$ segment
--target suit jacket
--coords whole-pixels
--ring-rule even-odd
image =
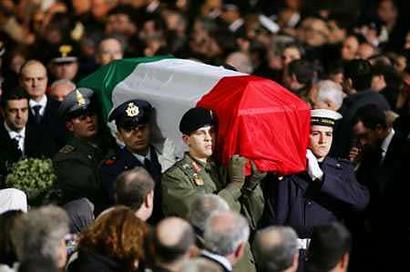
[[[133,169],[135,167],[140,166],[145,168],[150,174],[155,181],[154,204],[154,209],[153,214],[150,219],[151,222],[155,222],[163,217],[161,207],[162,203],[160,190],[161,186],[161,166],[158,160],[158,157],[155,149],[151,145],[151,165],[150,170],[144,165],[129,151],[125,148],[123,148],[119,151],[118,155],[114,156],[109,159],[104,161],[100,167],[100,172],[102,184],[104,190],[107,196],[110,203],[113,204],[114,200],[115,187],[114,187],[116,178],[124,171]]]
[[[28,123],[29,125],[37,128],[35,133],[40,134],[36,137],[46,138],[49,144],[45,148],[44,152],[50,157],[57,153],[59,149],[63,147],[66,143],[67,139],[67,132],[64,125],[64,121],[62,119],[58,110],[61,103],[47,95],[47,103],[40,123],[39,124],[35,121],[34,116],[31,110],[29,110],[29,116]]]
[[[4,122],[1,120],[0,127],[0,186],[3,186],[2,181],[4,181],[6,176],[10,171],[13,164],[14,163],[21,159],[23,155],[19,149],[17,145],[10,137],[8,132],[4,126]],[[47,157],[46,146],[48,145],[47,141],[43,139],[38,137],[39,135],[35,127],[26,124],[26,129],[24,141],[24,147],[25,157],[34,157],[36,158]]]
[[[333,144],[334,148],[333,147],[331,156],[345,158],[349,151],[351,147],[353,139],[352,126],[353,128],[353,119],[357,112],[360,107],[367,105],[374,104],[378,106],[384,110],[390,110],[390,107],[387,101],[382,95],[371,90],[365,90],[367,91],[362,91],[350,96],[346,97],[343,102],[340,112],[343,116],[343,118],[340,122],[340,125],[337,130],[335,136]]]

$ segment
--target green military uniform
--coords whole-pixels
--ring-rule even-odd
[[[200,195],[212,193],[221,196],[228,204],[232,210],[243,214],[249,221],[251,229],[255,230],[259,219],[262,215],[264,204],[263,194],[259,185],[253,191],[243,191],[240,184],[230,183],[226,183],[227,175],[225,170],[218,166],[212,161],[205,163],[195,160],[186,152],[183,159],[177,162],[162,175],[162,183],[163,211],[166,216],[179,216],[185,218],[189,215],[191,205],[194,199]],[[245,249],[245,257],[240,260],[234,268],[234,271],[256,271],[253,257],[249,245]]]
[[[104,206],[105,201],[105,197],[102,190],[98,173],[98,168],[99,164],[103,159],[104,153],[97,145],[93,145],[83,140],[73,137],[68,142],[53,158],[53,162],[57,177],[57,187],[62,190],[64,202],[84,197],[88,198],[91,201],[98,207]]]

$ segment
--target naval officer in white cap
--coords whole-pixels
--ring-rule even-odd
[[[312,231],[315,226],[327,224],[336,221],[338,221],[348,213],[354,210],[362,210],[366,208],[369,200],[369,194],[367,188],[358,183],[355,177],[353,167],[349,161],[341,159],[335,159],[327,156],[331,147],[333,136],[333,127],[337,119],[343,118],[340,114],[334,111],[323,109],[311,110],[311,126],[309,147],[307,151],[307,168],[303,173],[283,177],[282,179],[277,182],[276,207],[276,215],[275,224],[292,226],[299,235],[299,245],[300,249],[305,250],[309,243]]]

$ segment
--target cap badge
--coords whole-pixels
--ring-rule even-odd
[[[72,50],[72,46],[68,45],[63,45],[59,47],[59,52],[61,53],[62,57],[67,57],[67,56]]]
[[[78,106],[85,106],[86,103],[84,97],[81,93],[80,91],[76,90],[76,98]]]
[[[131,101],[128,105],[127,110],[126,108],[127,117],[134,117],[138,115],[139,113],[139,108],[132,102]]]

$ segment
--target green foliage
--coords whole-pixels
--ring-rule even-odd
[[[6,178],[6,186],[20,189],[26,193],[29,201],[33,201],[34,200],[48,191],[52,186],[56,180],[56,176],[50,159],[44,159],[26,158],[21,160],[14,164],[11,172]]]

